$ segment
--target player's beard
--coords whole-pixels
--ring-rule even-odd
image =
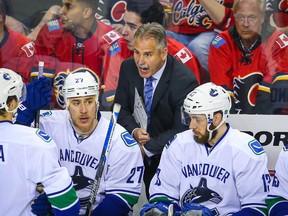
[[[201,144],[205,144],[208,143],[209,139],[209,132],[206,128],[205,134],[202,136],[195,136],[194,134],[194,139],[197,143]],[[216,134],[217,134],[217,130],[215,130],[212,132],[212,136],[211,139],[215,138]],[[212,123],[210,126],[210,130],[212,130],[216,128],[216,125],[215,127]]]

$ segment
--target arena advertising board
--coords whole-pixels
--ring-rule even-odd
[[[265,150],[268,156],[268,169],[272,171],[275,167],[275,165],[280,151],[284,145],[288,144],[288,116],[284,115],[246,115],[242,114],[240,115],[230,115],[227,121],[231,124],[232,127],[240,130],[249,134],[253,136],[261,143]]]

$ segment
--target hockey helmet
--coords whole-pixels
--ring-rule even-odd
[[[15,72],[9,69],[5,68],[0,68],[0,84],[1,88],[0,95],[0,109],[6,108],[5,109],[6,111],[16,113],[17,108],[11,111],[9,111],[7,104],[7,100],[9,96],[16,96],[16,99],[17,97],[19,103],[18,106],[23,102],[25,101],[26,97],[26,87],[22,80],[21,76]]]
[[[211,82],[208,82],[196,88],[186,96],[182,109],[182,121],[185,115],[184,119],[190,118],[189,115],[196,114],[205,114],[208,122],[208,127],[207,125],[208,131],[213,119],[214,113],[218,111],[222,111],[223,115],[222,121],[219,125],[223,124],[228,117],[231,106],[231,98],[228,92],[223,88]]]
[[[66,107],[67,107],[69,98],[95,95],[96,97],[96,101],[98,101],[99,93],[99,80],[96,74],[91,70],[87,68],[78,68],[70,73],[66,78],[64,84],[63,89],[63,93]]]

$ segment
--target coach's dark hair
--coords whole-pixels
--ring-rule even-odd
[[[126,10],[130,12],[133,12],[137,14],[141,17],[141,21],[143,25],[144,24],[152,22],[156,22],[162,25],[164,20],[164,15],[165,15],[163,7],[159,1],[157,0],[128,0],[126,1],[127,3]]]
[[[4,22],[5,24],[6,16],[6,7],[3,1],[4,0],[0,0],[0,15],[1,15]]]
[[[134,40],[136,40],[136,38],[154,38],[156,41],[156,45],[158,50],[161,50],[167,47],[167,43],[165,30],[163,26],[158,23],[154,22],[150,23],[149,23],[141,25],[136,32],[134,36]]]

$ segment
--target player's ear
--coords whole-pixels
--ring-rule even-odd
[[[88,7],[87,7],[85,8],[84,8],[83,12],[83,16],[86,20],[87,19],[91,16],[93,12],[92,8]],[[94,18],[94,15],[93,16]]]
[[[16,106],[17,107],[19,102],[18,101],[15,97],[14,99],[13,99],[9,102],[7,104],[9,112],[10,111],[14,110],[15,108],[16,110]]]
[[[216,126],[217,126],[221,123],[223,116],[221,112],[218,112],[214,114],[213,120],[213,124]]]

